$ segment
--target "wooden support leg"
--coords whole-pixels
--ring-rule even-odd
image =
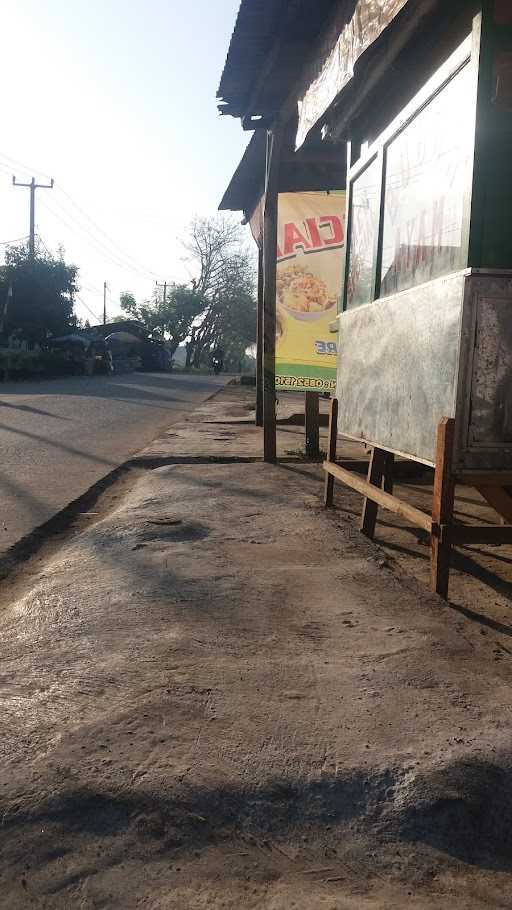
[[[338,405],[338,400],[333,398],[330,404],[328,442],[327,461],[333,463],[336,461],[337,441]],[[324,504],[326,508],[332,507],[334,495],[334,477],[326,472],[325,480],[324,497]]]
[[[367,482],[377,487],[381,487],[385,474],[387,463],[388,453],[378,448],[374,447],[371,454],[368,471]],[[372,539],[374,536],[378,510],[378,506],[375,501],[365,498],[363,508],[360,526],[361,533]]]
[[[305,394],[305,449],[307,457],[318,457],[320,451],[319,446],[319,393],[308,391]]]
[[[450,563],[452,543],[450,536],[450,528],[453,518],[455,483],[452,470],[452,464],[455,421],[451,418],[443,418],[438,428],[432,518],[431,553],[431,589],[446,600],[448,593]],[[441,527],[444,531],[441,537]]]
[[[480,493],[483,497],[500,516],[503,522],[512,523],[512,497],[510,493],[510,488],[495,485],[491,486],[481,484],[477,488]]]
[[[390,494],[393,494],[394,482],[394,454],[387,452],[385,454],[385,461],[383,477],[383,487],[384,491]]]
[[[256,348],[256,397],[255,420],[256,426],[263,427],[263,397],[264,393],[263,378],[263,248],[260,246],[258,257],[258,284],[257,307]]]
[[[276,409],[275,376],[276,314],[276,257],[278,222],[278,197],[279,163],[282,135],[282,129],[278,123],[272,130],[267,133],[267,154],[263,233],[263,413],[264,461],[268,463],[276,463]]]

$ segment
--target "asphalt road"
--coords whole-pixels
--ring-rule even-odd
[[[0,384],[0,478],[1,500],[0,525],[0,553],[22,537],[44,522],[156,437],[160,432],[226,384],[226,377],[134,373],[108,377],[77,377],[41,382]]]

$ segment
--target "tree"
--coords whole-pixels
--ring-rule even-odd
[[[132,294],[126,292],[121,295],[120,301],[121,307],[125,312],[145,325],[150,334],[157,334],[168,340],[171,356],[175,352],[179,345],[185,341],[192,331],[193,324],[204,308],[203,298],[194,290],[179,284],[169,284],[165,302],[155,292],[153,300],[138,304]]]
[[[73,312],[74,296],[77,290],[78,267],[65,263],[62,253],[57,256],[39,250],[31,257],[27,246],[12,246],[6,248],[5,263],[0,269],[0,301],[6,301],[2,329],[3,337],[7,338],[14,332],[30,342],[42,342],[49,337],[64,334],[77,326],[78,322]]]
[[[198,366],[209,361],[212,347],[223,347],[226,366],[237,369],[246,348],[255,341],[256,309],[254,297],[255,285],[255,269],[254,256],[247,246],[239,224],[230,218],[220,215],[210,218],[195,219],[191,224],[186,238],[183,243],[190,268],[195,273],[192,284],[196,292],[200,293],[204,301],[204,308],[200,318],[195,321],[187,346],[187,365]]]

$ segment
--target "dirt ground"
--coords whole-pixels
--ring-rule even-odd
[[[455,572],[450,605],[425,592],[426,544],[383,514],[378,546],[362,538],[355,525],[361,499],[338,487],[336,511],[326,513],[321,506],[321,471],[289,455],[301,445],[301,428],[282,423],[279,444],[287,462],[271,467],[255,462],[260,433],[250,424],[250,393],[234,387],[199,409],[189,422],[177,425],[133,463],[133,475],[118,499],[107,493],[61,537],[51,542],[2,583],[0,625],[2,692],[0,798],[0,908],[199,910],[203,908],[264,908],[268,910],[350,910],[416,908],[508,908],[512,906],[512,812],[511,739],[510,547],[461,555],[479,566],[472,576]],[[428,498],[427,476],[403,485],[418,504]],[[481,508],[476,502],[458,504],[466,511]]]

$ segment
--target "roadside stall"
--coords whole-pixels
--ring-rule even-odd
[[[69,364],[70,371],[77,374],[92,374],[93,370],[93,361],[90,355],[91,339],[87,336],[76,333],[72,333],[65,336],[53,338],[48,341],[48,349],[59,353]]]
[[[512,542],[512,402],[512,36],[512,6],[488,4],[476,13],[466,36],[419,91],[358,158],[349,170],[347,242],[343,286],[343,311],[338,317],[337,433],[372,445],[373,453],[367,483],[334,464],[334,427],[327,471],[326,503],[332,504],[332,483],[335,477],[366,495],[361,530],[373,536],[378,504],[397,512],[431,535],[433,589],[447,595],[451,545],[459,543]],[[435,468],[434,502],[431,516],[414,509],[391,494],[393,455],[404,456]],[[455,483],[475,486],[508,525],[479,527],[456,524],[453,517]]]
[[[112,367],[112,372],[117,373],[131,372],[140,368],[142,363],[142,350],[144,342],[138,337],[126,331],[116,331],[106,336],[105,341]]]
[[[461,542],[504,542],[512,540],[512,282],[512,6],[508,0],[366,0],[300,5],[309,18],[310,40],[299,65],[280,76],[279,63],[294,55],[285,37],[299,5],[243,0],[221,86],[228,113],[241,117],[243,126],[267,131],[262,225],[265,397],[269,412],[275,388],[275,320],[280,301],[279,273],[274,263],[279,231],[278,210],[283,154],[295,158],[312,148],[317,154],[346,147],[348,164],[345,263],[339,282],[341,310],[336,320],[337,376],[326,471],[326,503],[331,505],[335,478],[357,489],[365,498],[361,529],[372,537],[379,504],[395,511],[430,533],[433,589],[447,595],[451,545]],[[398,455],[436,468],[433,513],[427,516],[392,494],[393,458]],[[484,527],[455,525],[452,515],[455,483],[474,484],[506,524]],[[364,442],[373,452],[366,482],[334,463],[337,434]],[[266,35],[266,58],[261,60],[245,38],[249,21],[262,29],[271,16],[275,40]],[[242,49],[251,68],[253,90],[243,93]],[[286,141],[290,126],[294,131],[294,143]],[[323,189],[342,189],[334,181]]]

